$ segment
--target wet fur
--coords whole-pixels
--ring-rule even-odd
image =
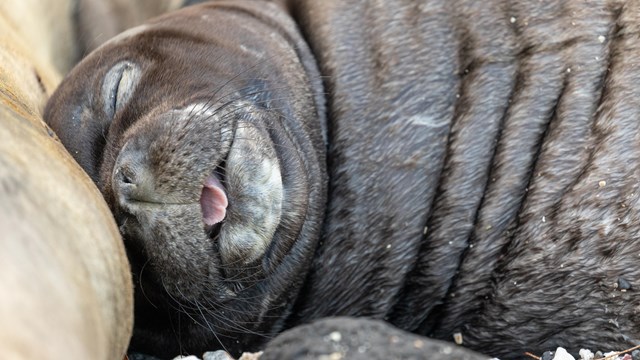
[[[640,275],[638,180],[640,167],[638,149],[640,25],[639,3],[615,1],[511,1],[398,1],[386,3],[351,1],[280,1],[298,25],[314,55],[324,83],[320,87],[304,45],[282,12],[275,15],[258,1],[206,5],[213,11],[225,12],[236,6],[251,11],[242,24],[287,24],[286,43],[297,50],[297,59],[273,57],[278,79],[264,85],[273,90],[290,80],[308,76],[303,83],[315,95],[284,94],[289,102],[278,105],[304,104],[320,115],[317,123],[287,114],[287,118],[315,127],[316,135],[325,132],[321,95],[326,92],[328,191],[326,219],[319,215],[306,219],[305,226],[323,226],[322,238],[296,238],[297,249],[275,244],[263,261],[251,288],[261,288],[268,298],[253,298],[218,305],[232,331],[216,328],[212,330],[233,337],[222,342],[231,350],[252,350],[278,331],[324,316],[347,315],[381,318],[410,331],[445,339],[461,331],[466,346],[502,358],[516,358],[525,350],[539,353],[557,346],[616,349],[640,342],[640,298],[635,294]],[[220,312],[186,325],[199,309],[177,309],[164,320],[150,307],[138,311],[139,325],[133,344],[143,350],[198,352],[217,343],[206,324],[219,325]],[[166,85],[203,76],[200,72],[173,73],[165,68],[147,69],[132,103],[121,117],[133,120],[176,91]],[[110,166],[96,167],[102,156],[103,140],[93,132],[79,135],[61,122],[53,125],[93,178]],[[191,51],[190,34],[161,54],[152,48],[152,29],[129,51],[176,60],[175,66],[201,61],[208,54]],[[90,70],[76,70],[57,97],[91,96]],[[312,147],[284,152],[292,159],[304,153],[308,170],[322,170],[325,153],[319,138],[312,138]],[[232,47],[247,41],[245,33],[227,29],[215,40]],[[242,78],[262,77],[239,58],[231,69]],[[51,119],[63,118],[68,106],[56,106],[56,97],[47,109]],[[287,276],[300,271],[285,292],[277,270],[288,267]],[[254,32],[268,48],[283,45],[262,32]],[[304,132],[294,121],[285,123],[289,133]],[[117,139],[127,123],[121,119],[122,130],[109,130],[108,139]],[[312,201],[299,206],[324,205],[322,194]],[[177,13],[160,21],[180,23],[182,16]],[[620,278],[631,283],[631,289],[616,289]],[[259,318],[251,317],[256,307],[264,310]],[[111,62],[107,47],[99,54]],[[196,27],[196,34],[213,30]],[[167,102],[177,108],[185,103]]]

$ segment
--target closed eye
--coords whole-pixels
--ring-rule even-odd
[[[111,119],[124,107],[131,97],[141,77],[141,69],[137,65],[130,61],[122,61],[115,64],[105,75],[102,87],[102,94],[105,114]]]

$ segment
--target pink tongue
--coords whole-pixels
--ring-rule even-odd
[[[228,201],[223,185],[221,183],[215,175],[210,175],[205,181],[200,200],[205,225],[214,225],[220,222],[225,218]]]

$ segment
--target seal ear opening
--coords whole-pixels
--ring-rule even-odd
[[[113,119],[115,115],[123,108],[130,99],[141,78],[141,70],[139,66],[129,61],[122,61],[115,64],[105,75],[102,86],[102,97],[105,113],[109,119]]]

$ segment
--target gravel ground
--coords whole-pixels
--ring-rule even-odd
[[[268,343],[263,353],[244,353],[240,358],[236,359],[223,351],[207,352],[200,358],[196,356],[177,357],[173,360],[284,360],[292,359],[301,360],[388,360],[398,359],[461,360],[489,360],[490,358],[453,343],[426,338],[400,330],[382,321],[354,318],[332,318],[320,320],[311,324],[297,327],[281,334]],[[559,348],[540,354],[523,353],[522,359],[549,360],[640,360],[640,345],[636,348],[621,352],[605,352],[583,349],[574,357],[563,348]],[[160,360],[152,357],[137,355],[130,355],[128,360]],[[463,342],[463,338],[454,336],[454,340],[459,343]]]
[[[640,350],[638,349],[622,354],[618,352],[613,352],[603,353],[599,351],[593,352],[587,349],[580,350],[579,357],[575,357],[570,354],[563,348],[559,347],[554,351],[548,351],[540,356],[528,356],[532,359],[549,360],[640,360]],[[352,359],[352,357],[348,357],[342,352],[331,352],[333,353],[311,355],[305,354],[281,359],[304,359],[333,360]],[[175,358],[174,360],[237,360],[225,352],[220,350],[218,351],[205,353],[201,359],[195,356],[189,356],[185,357],[181,356]],[[238,360],[264,360],[273,358],[273,356],[268,356],[262,357],[263,353],[244,353]],[[403,357],[367,357],[370,359],[406,359]],[[434,355],[426,351],[421,354],[424,359],[433,359]],[[452,354],[447,359],[460,359],[457,355]],[[446,359],[440,355],[434,354],[440,359]],[[495,358],[489,360],[500,360]],[[527,356],[522,357],[527,359]]]

